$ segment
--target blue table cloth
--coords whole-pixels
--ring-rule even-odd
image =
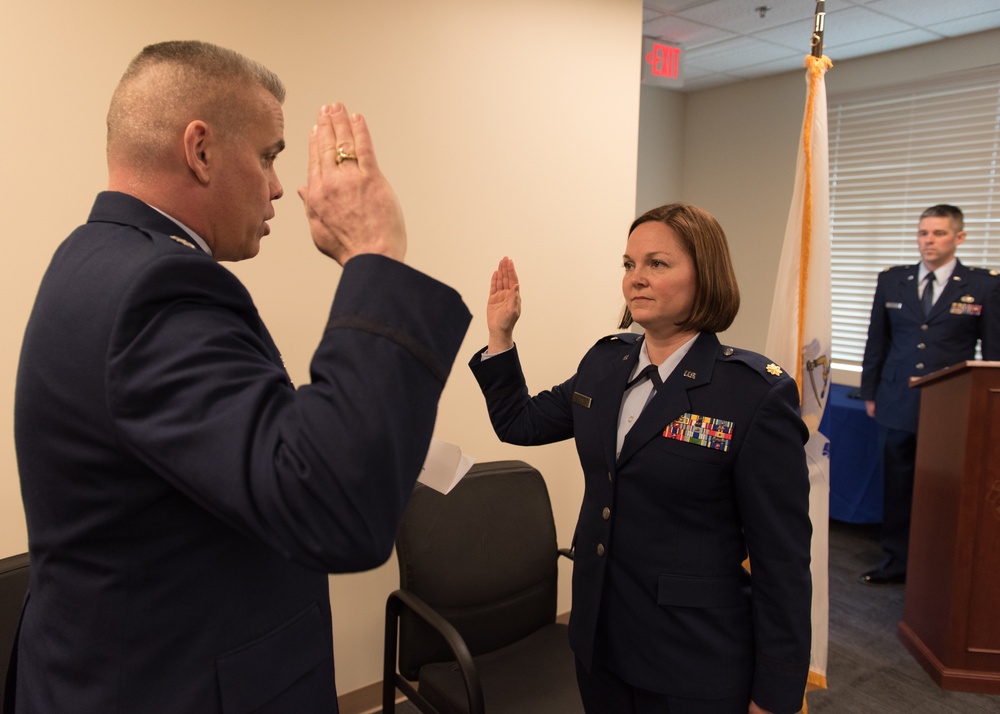
[[[830,478],[830,518],[851,523],[880,523],[882,519],[883,485],[881,458],[878,447],[877,428],[875,421],[867,416],[864,401],[848,397],[853,387],[833,384],[819,430],[830,438],[831,469]]]

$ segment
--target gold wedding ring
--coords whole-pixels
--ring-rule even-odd
[[[346,150],[344,146],[340,146],[342,147],[338,147],[336,159],[336,164],[339,165],[344,161],[351,160],[357,161],[357,156],[353,153]]]

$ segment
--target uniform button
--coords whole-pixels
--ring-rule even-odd
[[[922,350],[926,348],[926,347],[925,343],[920,343],[917,345],[917,349]]]
[[[609,507],[605,507],[602,512],[602,516],[605,521],[610,520],[611,510]]]
[[[929,328],[930,327],[926,324],[922,324],[920,328],[923,331],[927,331]]]
[[[605,548],[603,544],[598,544],[597,549],[597,555],[602,558],[605,553]]]
[[[729,347],[728,347],[723,350],[723,354],[726,356],[731,356],[735,353],[734,352],[733,348]]]
[[[924,363],[921,362],[916,364],[916,369],[924,369],[925,367]]]

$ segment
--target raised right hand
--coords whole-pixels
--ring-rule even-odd
[[[517,275],[512,259],[503,257],[492,277],[486,315],[489,334],[488,352],[492,354],[509,349],[513,346],[513,330],[521,311],[521,302]]]
[[[366,123],[360,114],[349,115],[341,103],[323,106],[309,140],[309,161],[308,184],[297,191],[304,202],[313,240],[319,250],[344,265],[355,255],[366,253],[379,254],[402,261],[406,250],[406,233],[402,212],[392,187],[379,169]]]

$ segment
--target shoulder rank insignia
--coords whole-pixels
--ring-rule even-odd
[[[766,366],[766,371],[770,374],[774,376],[780,376],[784,371],[776,364],[772,362]]]
[[[634,344],[641,335],[634,333],[625,332],[612,334],[601,337],[595,344],[599,345],[600,344],[612,342],[621,342],[629,345]]]
[[[1000,275],[1000,272],[996,271],[998,270],[990,270],[989,273],[991,276],[995,276]]]
[[[195,247],[189,240],[174,235],[170,235],[169,238],[178,243],[189,248],[194,249]]]

